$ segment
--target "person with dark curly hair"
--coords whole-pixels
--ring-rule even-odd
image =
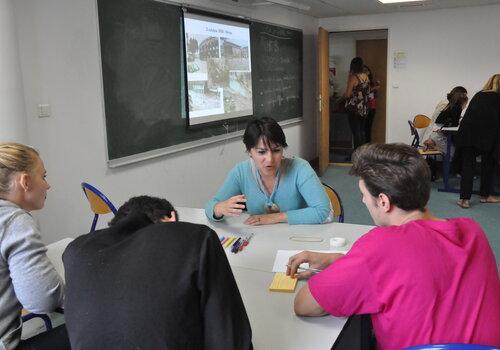
[[[122,205],[108,228],[81,236],[69,244],[63,255],[66,280],[65,318],[72,349],[236,349],[247,350],[252,349],[250,324],[237,286],[227,259],[216,233],[207,226],[180,221],[177,212],[167,200],[148,196],[140,196],[132,198]]]

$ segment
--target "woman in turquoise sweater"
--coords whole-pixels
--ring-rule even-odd
[[[287,146],[286,139],[282,129],[276,121],[271,118],[264,117],[250,122],[247,126],[244,134],[243,141],[250,158],[238,164],[230,171],[223,184],[214,197],[207,203],[205,211],[208,218],[215,221],[222,220],[226,216],[238,216],[246,209],[250,215],[245,223],[251,225],[259,225],[286,222],[290,224],[317,224],[331,221],[333,216],[329,200],[320,181],[307,161],[299,158],[287,158],[283,157],[283,151]]]

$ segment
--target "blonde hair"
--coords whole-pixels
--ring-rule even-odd
[[[22,144],[10,142],[12,143],[0,143],[0,193],[10,192],[12,185],[12,175],[17,172],[31,172],[34,170],[39,154],[34,148]]]
[[[487,82],[483,88],[483,91],[487,91],[500,92],[500,74],[495,74],[489,78]]]

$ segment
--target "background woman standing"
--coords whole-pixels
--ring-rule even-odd
[[[368,76],[364,71],[364,65],[361,57],[356,57],[352,59],[350,66],[350,71],[346,90],[344,96],[346,99],[345,108],[348,115],[348,119],[353,137],[354,149],[363,144],[366,143],[365,126],[366,119],[368,112],[368,96],[370,92],[370,82]]]
[[[500,157],[500,74],[494,74],[487,82],[481,91],[477,93],[471,100],[459,128],[455,142],[456,148],[462,150],[462,176],[460,186],[460,199],[456,204],[463,208],[469,208],[473,185],[474,160],[477,155],[481,155],[481,167],[480,202],[485,203],[499,203],[500,199],[492,195],[494,186],[494,177],[496,165]]]

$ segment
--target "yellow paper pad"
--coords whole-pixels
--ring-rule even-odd
[[[284,273],[280,272],[279,272],[277,273],[276,273],[271,284],[269,288],[270,291],[279,292],[286,292],[293,293],[295,289],[297,283],[297,279],[296,278],[292,278]]]

